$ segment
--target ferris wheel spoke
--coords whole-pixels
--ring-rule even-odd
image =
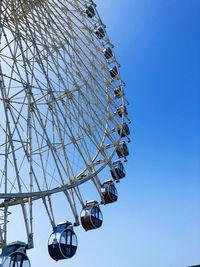
[[[65,168],[63,166],[62,162],[60,161],[60,157],[58,156],[56,151],[52,149],[52,146],[49,147],[51,152],[54,157],[56,156],[57,161],[61,164],[62,167],[64,172],[66,172]],[[42,127],[46,137],[48,143],[46,144],[48,145],[50,144],[50,140],[47,133],[42,124],[42,122],[41,117],[40,119],[37,117],[40,117],[40,115],[39,113],[38,116],[35,116],[40,124],[41,124],[41,128]],[[64,182],[60,173],[60,177],[63,184],[64,184]],[[57,165],[57,167],[59,173],[59,169]]]
[[[104,134],[106,132],[107,134],[107,126],[106,128],[103,124],[102,126],[102,121],[98,119],[99,117],[97,113],[94,119],[92,116],[91,118],[95,124],[98,120],[99,124],[97,125],[99,130],[101,126],[103,129]],[[84,111],[84,114],[86,113],[88,116],[89,118],[90,116],[90,111],[89,113],[85,110],[83,108],[83,112],[81,110],[80,114],[82,114],[83,114]],[[84,95],[83,99],[86,100],[86,106],[88,106],[88,103],[85,96]],[[91,108],[93,114],[94,113],[95,115],[95,110]],[[76,105],[76,109],[78,109],[78,102]],[[84,116],[82,115],[82,118],[84,121]]]
[[[91,171],[93,170],[92,166],[93,168],[93,160],[90,156],[91,152],[89,151],[88,146],[84,138],[82,140],[81,138],[81,143],[86,155],[87,155],[89,161],[91,165],[90,167]],[[81,127],[79,127],[79,128],[81,132]]]
[[[78,224],[78,218],[75,204],[73,194],[71,191],[72,197],[72,199],[70,198],[68,193],[69,192],[65,191],[64,192],[67,198],[72,210],[74,215],[77,222]]]
[[[76,220],[77,220],[77,214],[75,206],[74,206],[73,202],[69,196],[68,192],[66,191],[64,192],[67,198],[72,210]],[[61,181],[62,179],[62,184],[64,184],[64,181],[60,175]],[[60,163],[62,166],[61,160]],[[57,158],[59,158],[58,156]]]
[[[59,141],[58,145],[64,148],[67,146],[63,144],[64,143]],[[64,131],[65,131],[65,128],[62,124],[58,118],[57,122],[58,120],[58,124],[59,122],[60,124]],[[65,158],[68,158],[66,156],[65,154]],[[74,141],[71,141],[72,144]],[[71,136],[68,137],[71,138]],[[77,138],[80,139],[80,137]],[[73,140],[76,138],[72,139]],[[59,147],[58,146],[58,148],[59,148]],[[68,161],[69,163],[69,160]]]
[[[18,170],[20,173],[20,170],[23,166],[23,164],[26,157],[29,162],[29,153],[27,147],[27,142],[25,141],[23,141],[23,139],[21,135],[20,129],[18,128],[18,124],[19,125],[22,131],[22,133],[25,133],[23,128],[19,122],[20,114],[22,113],[19,113],[18,117],[13,113],[13,109],[9,109],[12,121],[15,126],[14,130],[13,131],[13,135],[15,130],[18,136],[19,140],[19,141],[21,145],[22,146],[16,149],[15,150],[15,151],[23,149],[24,153],[24,155],[19,166]],[[21,179],[22,184],[23,184],[27,192],[28,188],[24,182],[23,183],[23,179]],[[10,191],[11,193],[12,191],[12,187]],[[26,143],[26,148],[25,146]],[[26,138],[27,140],[27,137]]]
[[[106,160],[108,158],[108,154],[107,156],[105,149],[104,151],[102,144],[104,143],[102,141],[101,144],[97,141],[97,139],[93,133],[93,131],[89,131],[89,135],[88,136],[92,142],[96,145],[97,145],[98,149],[98,151],[94,157],[93,156],[92,162],[94,162],[94,161],[97,157],[99,153],[100,152]],[[83,119],[84,121],[84,117],[82,117]],[[95,140],[95,144],[94,142]]]
[[[99,125],[96,124],[96,120],[92,117],[92,120],[94,124],[93,130],[91,127],[92,125],[89,126],[88,122],[85,120],[85,116],[82,114],[87,114],[89,117],[89,115],[86,110],[82,109],[80,111],[78,104],[79,106],[79,102],[77,102],[74,100],[72,105],[71,106],[74,112],[73,111],[74,117],[76,113],[75,110],[79,111],[78,112],[78,119],[77,117],[75,118],[78,123],[80,120],[80,118],[82,119],[84,124],[82,126],[79,122],[79,127],[80,131],[84,130],[83,131],[88,134],[85,135],[88,136],[92,142],[93,142],[97,149],[98,148],[100,147],[100,143],[99,142],[98,143],[96,138],[96,143],[95,143],[93,138],[95,131],[98,135],[99,133],[99,138],[101,139],[100,131]],[[105,133],[105,129],[103,128],[102,132]],[[97,128],[98,125],[98,131],[96,130]],[[91,139],[90,137],[91,135]]]

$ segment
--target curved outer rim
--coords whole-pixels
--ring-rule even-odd
[[[40,191],[29,193],[30,192],[24,193],[10,193],[4,194],[6,193],[0,193],[0,199],[4,199],[19,198],[38,197],[38,196],[42,197],[56,193],[62,192],[62,191],[66,190],[71,189],[80,185],[88,181],[98,174],[99,172],[105,168],[112,159],[115,153],[121,139],[121,135],[120,137],[115,148],[112,153],[110,157],[96,172],[85,178],[80,181],[78,181],[69,185],[70,184],[67,184],[63,186],[49,190],[44,191]]]
[[[31,200],[36,200],[46,196],[61,192],[67,190],[71,189],[80,185],[88,181],[94,177],[104,169],[112,159],[119,145],[121,138],[123,127],[122,127],[118,140],[115,147],[107,161],[97,170],[93,173],[80,181],[74,182],[72,184],[68,184],[68,183],[64,185],[63,186],[48,190],[42,191],[31,192],[19,193],[0,193],[0,199],[19,199],[34,198]],[[114,61],[118,70],[119,80],[121,86],[124,87],[122,84],[122,80],[120,76],[119,67],[114,54]],[[91,1],[94,6],[97,15],[100,21],[102,22],[98,12],[96,8],[95,3]],[[112,46],[110,42],[110,40],[104,27],[105,34],[107,38],[112,50]],[[1,207],[6,205],[9,206],[9,202],[5,203],[4,202],[0,204]],[[124,95],[123,93],[121,100],[122,98],[122,106],[124,106]],[[124,122],[124,112],[122,115],[122,125]],[[10,203],[10,205],[15,205],[19,203],[17,203]]]

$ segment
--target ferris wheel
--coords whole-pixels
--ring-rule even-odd
[[[98,228],[102,225],[102,214],[99,205],[105,205],[117,201],[117,194],[116,183],[125,176],[124,162],[129,153],[127,143],[130,142],[129,120],[126,106],[128,102],[124,95],[124,83],[121,79],[119,70],[120,66],[115,57],[113,46],[110,42],[104,25],[98,13],[96,4],[90,0],[3,0],[0,7],[0,108],[0,223],[0,247],[2,251],[0,266],[8,266],[12,262],[13,266],[30,266],[30,262],[26,254],[26,250],[33,248],[33,202],[40,199],[43,206],[46,211],[53,230],[49,238],[48,249],[51,258],[57,261],[70,258],[76,253],[77,245],[77,239],[74,228],[81,224],[86,231]],[[21,207],[27,238],[27,243],[19,242],[7,243],[7,226],[9,221],[10,207],[17,205]],[[74,217],[74,222],[65,221],[59,224],[55,217],[52,196],[57,193],[63,193],[69,204]],[[83,198],[81,185],[91,180],[96,190],[95,200],[87,201]],[[110,179],[102,182],[101,172],[107,165],[110,169]],[[82,207],[80,219],[77,204]]]

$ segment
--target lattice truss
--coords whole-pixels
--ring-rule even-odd
[[[113,92],[116,87],[123,84],[118,74],[116,79],[111,78],[109,71],[110,67],[118,64],[114,57],[110,60],[106,59],[102,51],[107,46],[111,46],[107,34],[103,40],[98,39],[93,30],[103,24],[98,14],[91,21],[84,12],[85,6],[91,1],[35,0],[3,0],[1,6],[1,38],[0,59],[1,63],[0,126],[0,194],[30,193],[39,192],[31,197],[13,198],[2,202],[0,206],[6,208],[10,205],[20,203],[23,209],[23,213],[26,219],[25,202],[29,202],[30,210],[32,200],[42,197],[52,224],[54,224],[53,214],[49,193],[46,194],[49,199],[48,206],[45,197],[39,193],[72,184],[72,189],[64,190],[75,216],[77,215],[74,202],[74,196],[83,204],[80,190],[76,183],[81,181],[94,174],[105,164],[111,164],[109,160],[121,138],[115,129],[121,124],[124,118],[116,115],[116,109],[123,103],[123,99],[117,99],[113,98]],[[92,179],[99,193],[100,192],[101,182],[95,174]],[[27,225],[27,232],[31,232]]]

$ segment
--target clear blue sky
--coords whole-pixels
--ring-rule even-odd
[[[104,1],[98,0],[97,4],[103,21],[107,26],[107,30],[111,40],[115,47],[116,55],[121,65],[121,75],[128,85],[125,89],[126,95],[130,102],[129,113],[131,120],[132,138],[129,160],[126,165],[127,177],[119,184],[118,189],[120,195],[118,203],[103,208],[104,220],[103,228],[86,233],[81,228],[77,229],[79,244],[77,255],[72,260],[55,263],[49,258],[46,245],[48,236],[51,230],[47,220],[40,219],[42,215],[35,215],[35,249],[29,253],[32,261],[32,267],[40,266],[97,267],[185,267],[189,265],[200,264],[200,126],[199,90],[200,80],[200,0],[108,0]],[[34,207],[40,206],[36,203]]]

